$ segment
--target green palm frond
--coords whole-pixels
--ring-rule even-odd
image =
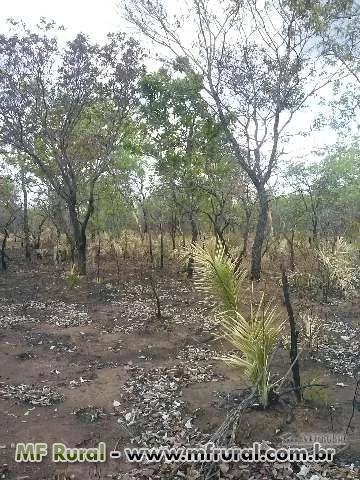
[[[257,385],[264,407],[267,403],[268,393],[270,388],[269,381],[270,376],[269,369],[270,358],[278,339],[283,325],[278,320],[276,309],[269,303],[264,305],[264,295],[262,295],[260,302],[257,308],[251,308],[249,316],[247,319],[238,312],[230,316],[226,314],[220,315],[220,322],[221,336],[229,342],[240,353],[221,356],[220,359],[230,366],[236,366],[242,368],[245,375],[253,385]]]
[[[269,303],[265,304],[263,293],[257,306],[251,301],[249,314],[245,316],[240,313],[241,307],[241,295],[244,290],[244,283],[246,275],[245,271],[237,271],[234,263],[225,253],[223,248],[216,246],[211,247],[193,247],[192,254],[197,265],[195,283],[198,288],[214,297],[218,302],[219,337],[228,341],[239,353],[225,355],[218,358],[229,365],[241,368],[248,379],[257,389],[263,406],[267,406],[270,387],[270,374],[269,370],[271,355],[279,337],[282,326],[278,320],[276,308]]]
[[[225,253],[223,248],[216,246],[212,248],[206,249],[196,246],[193,250],[194,259],[197,266],[197,274],[195,280],[195,285],[201,290],[215,297],[219,302],[219,307],[221,311],[237,311],[239,307],[240,297],[243,287],[244,280],[246,275],[246,271],[237,271],[235,264]]]

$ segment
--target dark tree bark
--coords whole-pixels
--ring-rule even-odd
[[[161,303],[159,295],[157,291],[156,283],[150,271],[149,276],[149,280],[152,292],[154,296],[156,305],[156,316],[158,319],[162,318],[161,305]]]
[[[123,254],[123,258],[125,261],[127,257],[128,259],[128,238],[127,231],[125,231],[124,236],[124,243]]]
[[[163,269],[164,265],[164,245],[163,228],[161,223],[160,226],[160,268]]]
[[[101,252],[101,238],[99,234],[98,237],[98,242],[96,255],[97,273],[97,280],[99,283],[100,279],[100,270]]]
[[[44,217],[39,224],[37,231],[35,240],[34,244],[34,248],[36,249],[40,249],[41,245],[41,240],[42,230],[47,218],[48,217]]]
[[[26,180],[26,176],[24,168],[22,168],[20,173],[21,177],[21,187],[23,195],[23,228],[24,238],[25,256],[26,260],[30,261],[31,257],[31,252],[30,233],[28,215],[28,196]]]
[[[300,371],[298,357],[298,340],[299,332],[297,328],[293,310],[290,297],[290,292],[288,280],[285,268],[283,264],[281,267],[282,273],[282,285],[285,304],[287,309],[290,328],[291,341],[290,352],[290,357],[293,379],[294,390],[296,397],[299,402],[302,400],[302,393],[301,386]]]
[[[197,223],[193,211],[191,211],[190,214],[190,223],[191,227],[192,239],[191,241],[192,245],[196,245],[198,238],[199,232]],[[191,279],[193,277],[194,271],[194,258],[191,252],[190,254],[187,267],[187,278]]]
[[[295,232],[293,228],[291,231],[291,236],[286,238],[289,247],[290,267],[291,271],[294,272],[295,270],[295,253],[294,244]]]
[[[86,275],[86,262],[87,256],[86,252],[87,246],[87,241],[86,236],[82,231],[80,235],[80,236],[76,241],[74,251],[74,262],[76,270],[79,275]]]
[[[317,214],[314,213],[312,219],[312,239],[316,244],[318,237],[318,223]]]
[[[227,225],[222,229],[217,226],[214,226],[215,235],[218,242],[220,242],[221,245],[224,250],[225,255],[229,257],[231,257],[229,249],[224,236],[224,232],[225,228],[229,225]]]
[[[78,216],[77,207],[76,192],[72,192],[71,198],[68,204],[70,222],[72,230],[72,242],[71,246],[73,254],[73,261],[76,270],[79,275],[86,275],[87,244],[86,230],[88,222],[93,213],[94,207],[94,187],[95,181],[91,184],[86,215],[81,223]]]
[[[152,240],[152,236],[150,228],[149,227],[147,233],[148,239],[149,257],[151,265],[154,265],[154,258],[153,249]]]
[[[252,249],[251,277],[251,279],[255,281],[259,281],[261,277],[262,263],[262,251],[264,242],[266,238],[267,228],[268,224],[269,206],[269,197],[267,191],[263,185],[259,185],[257,189],[258,194],[259,206],[259,210],[257,223],[255,236]]]
[[[7,270],[6,255],[6,245],[8,237],[9,236],[7,228],[4,228],[4,236],[2,241],[1,252],[1,268],[3,272],[6,272]]]
[[[176,250],[176,240],[177,224],[177,220],[175,216],[172,216],[172,219],[171,219],[169,232],[170,234],[172,245],[172,250]]]

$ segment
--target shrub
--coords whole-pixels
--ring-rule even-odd
[[[289,278],[292,291],[294,291],[300,294],[308,296],[311,298],[317,297],[319,290],[319,283],[316,277],[308,273],[297,272],[289,276]]]
[[[324,300],[327,301],[329,296],[339,294],[342,296],[347,296],[354,288],[355,270],[353,266],[353,248],[342,238],[339,237],[331,249],[329,245],[325,243],[318,248],[317,252],[321,285]]]
[[[269,395],[271,389],[270,376],[270,365],[271,355],[278,340],[282,326],[279,322],[276,309],[269,304],[264,305],[264,295],[262,295],[260,302],[256,309],[252,303],[249,316],[246,318],[238,312],[230,316],[225,312],[220,315],[220,326],[221,336],[239,351],[239,354],[224,355],[219,358],[227,364],[233,366],[237,366],[243,369],[244,374],[251,383],[256,386],[263,406],[267,406]]]
[[[225,253],[223,248],[216,247],[207,249],[196,247],[194,251],[194,257],[197,267],[196,285],[202,290],[213,295],[217,300],[219,307],[219,312],[217,316],[219,320],[219,336],[226,339],[239,352],[231,355],[225,355],[219,358],[227,364],[240,367],[246,376],[257,389],[259,396],[264,407],[268,404],[269,393],[271,388],[270,381],[270,362],[271,354],[279,337],[282,326],[278,324],[276,308],[264,303],[264,294],[261,295],[260,301],[257,308],[251,300],[248,316],[240,313],[242,296],[246,272],[237,270],[234,263]]]
[[[302,324],[301,335],[302,339],[306,346],[311,351],[318,347],[319,340],[323,335],[323,323],[321,318],[308,312],[301,312],[299,315]]]
[[[312,378],[308,376],[308,377],[303,378],[303,386],[307,386],[304,388],[303,395],[304,400],[311,405],[316,408],[329,408],[333,402],[330,394],[326,387],[321,385],[319,377]]]
[[[195,278],[195,284],[197,288],[215,297],[219,305],[220,311],[231,312],[238,311],[240,304],[240,299],[246,275],[246,271],[242,271],[236,270],[235,264],[230,257],[226,256],[223,248],[213,245],[212,246],[203,248],[198,247],[194,247],[194,259],[197,266],[197,275]]]
[[[66,273],[65,278],[65,282],[67,286],[71,289],[73,289],[79,286],[80,284],[80,277],[76,271],[75,265],[73,265],[70,271]]]

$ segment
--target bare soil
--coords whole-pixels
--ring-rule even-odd
[[[73,290],[65,284],[63,266],[55,267],[45,260],[26,265],[14,249],[8,274],[0,276],[0,427],[0,478],[8,479],[125,478],[122,474],[135,468],[120,460],[107,462],[99,467],[92,467],[87,464],[54,465],[48,459],[40,464],[18,464],[14,462],[14,445],[18,442],[63,442],[70,446],[94,446],[101,441],[106,442],[108,449],[130,446],[150,446],[164,444],[180,445],[206,441],[225,418],[228,411],[240,402],[248,387],[237,370],[230,369],[212,357],[227,347],[214,339],[212,324],[212,301],[194,291],[193,287],[175,267],[157,272],[155,278],[163,310],[163,318],[158,318],[149,282],[141,267],[135,268],[131,259],[123,263],[120,280],[111,273],[111,265],[99,283],[91,275]],[[337,459],[338,464],[355,464],[360,461],[359,428],[360,424],[359,403],[353,401],[355,380],[349,375],[334,374],[332,367],[324,361],[318,362],[306,354],[302,358],[302,376],[328,386],[312,393],[312,398],[300,406],[296,406],[290,392],[265,411],[254,407],[247,412],[238,432],[238,443],[244,445],[264,440],[278,444],[284,432],[344,432],[354,409],[349,432],[354,440]],[[353,300],[319,308],[324,316],[335,317],[347,322],[358,333],[358,302]],[[271,370],[281,377],[289,367],[288,353],[285,348],[279,348]],[[140,465],[137,478],[171,478],[166,474],[155,477],[149,467]],[[29,391],[30,386],[39,393]]]

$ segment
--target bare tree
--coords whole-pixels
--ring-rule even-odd
[[[253,243],[251,275],[254,280],[260,280],[262,252],[267,230],[270,197],[268,183],[278,164],[288,137],[287,128],[293,117],[317,91],[332,80],[338,73],[329,74],[329,70],[321,68],[321,59],[317,49],[316,34],[291,7],[291,2],[260,2],[253,0],[236,1],[190,0],[185,5],[188,13],[174,15],[168,12],[161,0],[127,0],[127,19],[155,43],[171,52],[185,71],[192,70],[202,75],[204,82],[204,95],[218,116],[237,161],[249,177],[257,192],[259,211],[255,236]],[[189,32],[192,27],[195,33],[192,37]]]
[[[139,71],[140,48],[134,40],[125,38],[122,34],[109,36],[107,43],[102,46],[91,44],[85,35],[80,34],[64,48],[60,48],[54,32],[56,25],[42,21],[37,30],[31,32],[25,25],[12,22],[14,31],[0,36],[0,141],[3,151],[25,154],[41,178],[58,196],[65,203],[71,229],[71,241],[75,256],[75,264],[80,274],[86,274],[86,229],[94,209],[94,192],[97,181],[108,169],[121,147],[123,127],[129,117],[129,111],[134,102],[135,84]]]

